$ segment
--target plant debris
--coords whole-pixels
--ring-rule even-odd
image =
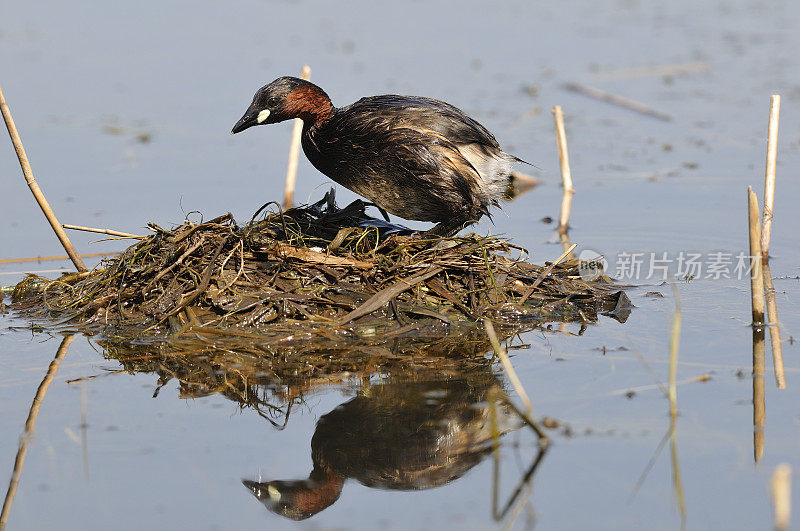
[[[318,203],[283,211],[274,203],[262,206],[250,222],[240,227],[230,213],[200,224],[188,220],[170,231],[151,223],[152,234],[88,273],[64,275],[54,281],[31,275],[17,285],[12,295],[12,309],[25,316],[58,327],[131,340],[151,340],[167,335],[173,342],[185,334],[209,338],[258,339],[261,345],[316,339],[332,344],[353,337],[418,335],[420,330],[435,322],[444,332],[488,317],[500,326],[542,326],[550,321],[592,323],[603,313],[624,322],[632,306],[624,293],[603,276],[589,282],[581,278],[576,259],[556,265],[550,272],[525,260],[528,252],[503,238],[473,235],[444,239],[430,238],[365,214],[369,204],[359,200],[339,209],[332,190]]]

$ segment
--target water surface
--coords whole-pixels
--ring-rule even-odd
[[[366,2],[336,5],[303,1],[251,1],[223,7],[211,2],[144,2],[122,7],[95,2],[9,4],[0,23],[1,81],[40,184],[63,222],[141,233],[149,220],[167,226],[195,210],[210,218],[230,210],[239,220],[281,195],[290,124],[260,128],[232,138],[228,133],[258,87],[309,62],[313,76],[340,106],[370,94],[393,92],[444,98],[485,124],[509,151],[536,164],[545,184],[507,206],[477,231],[509,234],[540,263],[561,254],[545,216],[557,217],[560,198],[558,163],[550,108],[564,107],[575,187],[570,237],[584,249],[598,251],[618,270],[626,253],[642,253],[645,263],[630,297],[637,307],[624,325],[607,317],[578,336],[578,324],[525,334],[512,359],[539,415],[557,419],[569,427],[550,430],[553,442],[533,476],[530,496],[512,525],[545,529],[679,528],[682,520],[669,444],[657,451],[670,426],[667,401],[656,384],[667,380],[668,338],[674,307],[671,289],[649,270],[651,252],[676,264],[681,253],[700,253],[705,269],[696,279],[678,281],[683,320],[678,381],[709,375],[709,381],[680,384],[675,444],[688,528],[763,528],[772,526],[768,482],[776,464],[800,465],[796,441],[800,435],[798,344],[800,252],[796,241],[798,182],[799,62],[800,7],[794,2],[574,2],[549,6],[515,1],[490,8],[480,3],[411,2],[393,8]],[[510,512],[498,523],[492,518],[492,458],[481,454],[447,481],[423,490],[402,490],[364,481],[364,471],[349,470],[336,503],[299,524],[266,510],[241,481],[302,480],[313,470],[312,441],[326,415],[354,410],[356,442],[359,424],[369,427],[369,400],[390,419],[410,423],[420,396],[444,404],[445,420],[483,413],[482,385],[511,389],[501,369],[488,366],[470,392],[442,391],[443,382],[471,382],[463,373],[416,375],[424,391],[373,375],[311,385],[281,431],[257,412],[217,393],[190,397],[179,378],[160,382],[157,373],[125,373],[93,340],[77,336],[59,367],[39,411],[9,521],[9,528],[129,529],[152,528],[481,528],[510,524]],[[770,94],[783,94],[772,249],[788,389],[776,390],[767,347],[766,410],[763,457],[754,461],[752,351],[747,279],[706,277],[712,253],[746,253],[745,189],[750,184],[762,196],[768,103]],[[0,325],[0,457],[10,478],[31,402],[63,338],[25,329],[29,324],[5,314]],[[0,149],[0,170],[5,177],[0,232],[1,259],[63,254],[24,185],[12,148]],[[536,440],[528,429],[517,429],[502,437],[500,494],[507,497],[536,458]],[[672,115],[663,121],[565,91],[564,82],[580,82],[639,100]],[[301,157],[297,197],[318,199],[330,184]],[[0,285],[15,284],[23,271],[69,268],[62,262],[0,264]],[[708,69],[685,75],[634,75],[621,69],[699,62]],[[81,252],[117,252],[127,244],[83,234],[71,235]],[[339,189],[342,203],[353,196]]]

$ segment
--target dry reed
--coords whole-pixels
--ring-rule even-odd
[[[115,230],[80,226],[76,225],[66,224],[62,224],[62,227],[66,229],[97,233],[120,237],[122,238],[139,239],[143,239],[147,236],[135,235]]]
[[[300,118],[293,119],[293,126],[290,144],[285,184],[283,208],[287,210],[293,206],[293,202],[297,173],[303,123]],[[311,70],[308,65],[304,65],[301,70],[301,79],[308,81],[310,80]]]
[[[623,107],[636,112],[657,118],[661,120],[668,121],[672,119],[671,115],[643,103],[593,87],[577,83],[564,83],[563,88],[570,91],[579,93],[595,99]]]
[[[762,264],[761,241],[761,235],[759,217],[758,201],[755,192],[753,192],[752,187],[748,187],[748,204],[749,238],[751,270],[750,269],[751,292],[752,320],[753,326],[762,327],[764,322],[764,286]]]
[[[766,259],[769,255],[769,247],[771,235],[771,228],[773,217],[773,210],[775,186],[777,147],[777,139],[779,123],[780,103],[780,95],[772,95],[770,101],[770,110],[768,130],[767,155],[766,162],[764,200],[763,209],[763,218],[761,232],[761,251]]]
[[[14,123],[9,107],[0,88],[0,109],[17,155],[26,181],[37,202],[69,257],[79,272],[84,272],[88,270],[66,234],[36,181],[31,168],[19,134]]]

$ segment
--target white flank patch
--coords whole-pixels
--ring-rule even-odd
[[[490,150],[496,152],[487,154],[483,148],[476,147],[472,144],[459,144],[457,147],[462,156],[476,169],[481,179],[484,183],[483,189],[488,195],[494,199],[499,199],[505,191],[511,169],[511,158],[503,152],[499,150]]]
[[[261,124],[262,123],[268,118],[270,114],[270,110],[263,110],[258,114],[257,119],[257,123]]]

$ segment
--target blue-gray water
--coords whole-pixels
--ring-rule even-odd
[[[208,218],[230,211],[242,221],[265,202],[281,198],[290,124],[262,127],[233,137],[228,134],[258,87],[309,62],[313,77],[340,106],[366,95],[391,92],[438,97],[459,106],[489,128],[507,150],[537,165],[545,184],[506,206],[477,231],[508,234],[540,263],[561,254],[543,217],[559,215],[560,177],[550,109],[564,107],[575,188],[570,237],[582,248],[604,253],[612,267],[622,264],[626,253],[644,253],[640,285],[629,294],[637,307],[624,325],[605,317],[579,337],[556,332],[526,334],[530,349],[514,351],[513,361],[538,413],[569,423],[573,436],[558,434],[533,479],[533,493],[514,525],[542,529],[621,528],[676,529],[681,523],[667,444],[635,495],[636,484],[669,427],[668,403],[658,388],[625,392],[656,383],[639,356],[663,383],[667,378],[667,349],[673,309],[671,289],[648,275],[650,252],[673,260],[698,252],[706,268],[717,251],[731,256],[731,278],[679,281],[683,324],[678,381],[708,374],[711,380],[679,385],[677,445],[688,529],[769,528],[772,524],[768,483],[775,464],[800,465],[800,366],[795,336],[800,328],[797,180],[800,113],[800,6],[795,2],[653,2],[479,3],[409,2],[393,6],[365,3],[299,2],[142,2],[121,6],[98,2],[7,2],[0,20],[0,79],[38,180],[62,222],[142,233],[149,220],[167,226],[198,210]],[[316,388],[282,431],[219,395],[189,400],[179,398],[174,379],[154,399],[155,375],[111,374],[72,385],[65,381],[120,368],[78,337],[64,359],[41,407],[9,521],[9,529],[284,528],[486,528],[494,525],[491,513],[492,459],[486,459],[447,486],[415,492],[370,489],[351,479],[334,505],[299,525],[268,512],[242,485],[240,479],[300,479],[312,469],[310,443],[318,418],[355,396],[358,382]],[[788,389],[776,390],[767,346],[765,447],[760,463],[753,462],[751,335],[747,279],[735,278],[736,255],[747,250],[745,204],[747,184],[762,197],[769,95],[783,94],[771,266],[776,282]],[[5,315],[0,323],[0,478],[10,477],[28,408],[61,339],[9,328],[27,324]],[[63,254],[23,181],[10,142],[0,142],[2,189],[0,259]],[[533,457],[534,441],[526,431],[504,437],[501,494],[509,494]],[[580,82],[644,102],[674,116],[668,123],[563,90],[564,82]],[[707,63],[708,71],[672,76],[604,76],[608,71],[678,63]],[[297,198],[318,198],[330,184],[301,156]],[[70,268],[67,262],[0,264],[0,284],[8,286],[23,278],[19,271]],[[125,242],[95,242],[98,236],[70,233],[80,252],[119,251]],[[88,426],[82,443],[82,401]],[[340,188],[342,203],[353,196]]]

